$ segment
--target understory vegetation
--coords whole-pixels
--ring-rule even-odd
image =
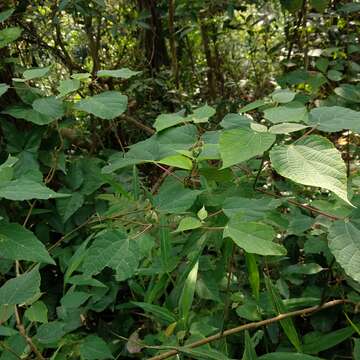
[[[281,360],[360,359],[360,177],[359,166],[360,122],[360,2],[343,0],[1,0],[0,11],[0,360],[212,359]]]

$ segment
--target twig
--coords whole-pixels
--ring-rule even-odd
[[[284,196],[269,192],[265,190],[260,188],[256,188],[255,190],[261,192],[265,194],[273,197],[282,199],[288,202],[289,203],[301,208],[305,209],[311,212],[314,212],[330,219],[335,221],[338,220],[344,220],[344,219],[335,215],[329,214],[309,205],[299,203],[297,201],[285,198]]]
[[[130,116],[126,115],[124,115],[124,119],[132,123],[146,132],[150,135],[151,135],[155,134],[155,130],[154,130],[146,125],[142,123],[136,119]]]
[[[333,307],[340,304],[351,303],[350,301],[341,299],[330,301],[319,306],[315,306],[282,314],[272,318],[256,322],[246,324],[233,328],[227,330],[222,333],[221,332],[203,339],[193,342],[183,347],[186,349],[192,349],[212,342],[220,339],[227,336],[233,335],[245,330],[254,329],[274,323],[290,317],[307,315],[329,308]],[[161,354],[150,358],[147,360],[159,360],[166,359],[179,353],[179,349],[174,349]]]
[[[165,179],[169,174],[169,173],[174,171],[174,169],[173,167],[169,167],[167,170],[167,172],[165,172],[161,175],[153,186],[151,190],[151,192],[153,195],[156,194],[159,189],[161,185]]]

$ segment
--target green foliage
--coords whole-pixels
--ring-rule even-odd
[[[149,358],[170,350],[183,359],[288,359],[311,360],[339,357],[360,359],[359,331],[360,195],[359,150],[360,119],[358,2],[301,1],[151,2],[60,1],[59,5],[47,0],[16,4],[14,9],[0,4],[0,104],[1,108],[0,177],[0,360],[27,358],[95,360]],[[321,312],[315,306],[326,303]]]

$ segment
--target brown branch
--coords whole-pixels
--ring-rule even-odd
[[[155,134],[155,130],[154,130],[133,117],[132,117],[128,115],[124,115],[124,119],[132,123],[146,132],[150,135],[151,135]]]
[[[263,193],[267,195],[287,201],[287,202],[296,206],[307,210],[311,212],[314,212],[318,214],[328,218],[335,221],[338,220],[344,220],[344,219],[335,215],[329,214],[309,205],[303,204],[300,203],[294,200],[288,199],[281,195],[276,194],[265,190],[260,188],[256,188],[255,190]]]
[[[346,300],[340,299],[330,301],[319,306],[315,306],[278,315],[272,318],[256,322],[246,324],[233,328],[227,330],[222,333],[221,332],[203,339],[193,342],[183,347],[186,349],[192,349],[204,345],[231,335],[236,334],[245,330],[254,329],[274,323],[290,317],[307,315],[329,308],[342,304],[351,302]],[[182,349],[174,349],[161,354],[150,358],[147,360],[159,360],[166,359],[179,353]]]

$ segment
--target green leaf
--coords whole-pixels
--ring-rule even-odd
[[[41,301],[39,300],[31,305],[31,307],[27,308],[24,314],[25,316],[29,321],[43,323],[47,323],[48,321],[48,309],[45,304]]]
[[[328,79],[330,79],[332,81],[340,81],[342,79],[343,75],[342,73],[336,70],[332,69],[328,71],[327,74]]]
[[[36,295],[40,292],[40,282],[41,280],[39,270],[39,266],[35,266],[32,270],[17,277],[9,280],[0,288],[0,305],[10,305],[21,304],[25,303],[30,300]]]
[[[159,224],[161,228],[160,229],[159,233],[160,241],[160,252],[162,268],[164,272],[167,272],[171,258],[172,243],[171,240],[170,231],[168,227],[168,225],[167,218],[163,215],[161,215],[160,218]]]
[[[306,123],[308,119],[308,115],[306,107],[302,103],[294,101],[284,105],[264,110],[264,118],[275,124],[287,122],[304,122]]]
[[[49,66],[47,67],[40,68],[42,67],[29,69],[25,71],[24,70],[23,76],[24,80],[31,80],[36,78],[40,78],[46,76],[49,72],[51,67]]]
[[[282,7],[290,12],[295,12],[300,10],[302,6],[303,2],[302,0],[280,0]]]
[[[273,168],[281,175],[303,185],[321,187],[333,192],[342,199],[350,204],[347,193],[347,186],[346,167],[339,151],[333,145],[330,141],[323,137],[315,135],[311,135],[294,144],[288,145],[280,145],[273,148],[270,152],[270,157]]]
[[[85,338],[84,342],[80,346],[80,353],[82,357],[86,360],[100,360],[113,359],[111,352],[105,341],[101,338],[95,335],[90,335]]]
[[[207,104],[205,105],[200,107],[194,110],[193,114],[189,115],[188,118],[192,120],[195,123],[203,123],[208,122],[209,118],[211,118],[216,112],[216,111],[213,107],[209,106]]]
[[[0,325],[0,336],[3,337],[8,336],[12,336],[18,334],[18,331],[12,328],[8,327],[7,327]]]
[[[97,95],[81,100],[75,105],[75,109],[87,112],[96,116],[100,118],[109,120],[114,119],[122,114],[126,111],[128,99],[127,96],[123,95],[119,92],[115,91],[107,91]]]
[[[237,245],[242,248],[247,252],[252,254],[280,256],[286,254],[286,250],[283,246],[272,241],[275,237],[275,233],[272,227],[268,225],[256,222],[242,221],[241,217],[237,216],[234,216],[225,227],[223,237],[230,237],[235,243]]]
[[[239,112],[242,113],[248,112],[256,109],[260,107],[265,105],[266,103],[266,101],[264,100],[257,100],[248,104],[242,108],[241,108]]]
[[[229,358],[220,351],[213,349],[209,347],[205,348],[196,348],[192,349],[184,346],[185,347],[176,347],[176,350],[181,353],[188,355],[193,359],[206,360],[230,360]]]
[[[326,9],[329,3],[329,0],[311,0],[310,3],[313,8],[318,12],[324,12]]]
[[[49,97],[36,99],[33,103],[32,105],[33,109],[39,113],[55,120],[59,119],[65,115],[65,111],[63,102],[55,97],[51,96]]]
[[[354,353],[353,351],[354,360],[360,360],[360,339],[354,339]]]
[[[65,96],[69,94],[70,93],[77,91],[80,87],[80,80],[76,79],[67,79],[65,80],[61,80],[58,89],[59,93],[57,97],[60,98]]]
[[[35,199],[40,199],[49,200],[47,199],[66,197],[70,194],[65,194],[57,193],[40,183],[24,178],[18,178],[20,179],[13,180],[0,185],[0,198],[4,198],[10,200],[14,200],[19,201]]]
[[[303,352],[311,354],[316,354],[320,352],[331,348],[341,343],[350,337],[355,331],[352,326],[348,326],[348,327],[336,330],[326,334],[312,335],[309,342],[305,342],[302,348]]]
[[[145,140],[130,146],[130,150],[126,153],[124,158],[123,153],[118,153],[109,159],[109,165],[103,168],[103,173],[109,173],[130,165],[138,164],[149,161],[156,161],[172,155],[178,155],[180,151],[189,149],[196,142],[197,136],[197,130],[195,126],[189,123],[188,125],[171,128],[162,131],[158,134],[156,134]]]
[[[346,274],[360,283],[360,229],[350,222],[337,221],[330,227],[328,236],[329,244],[329,248],[336,260],[344,270]]]
[[[249,129],[252,122],[250,118],[248,116],[244,115],[230,113],[226,115],[225,116],[220,123],[220,126],[225,129],[231,129],[240,127]]]
[[[155,317],[158,321],[159,319],[167,324],[171,324],[177,321],[177,319],[175,315],[167,309],[167,308],[156,305],[143,302],[133,302],[131,303],[135,305],[142,308],[145,311],[155,316]]]
[[[71,75],[71,78],[81,81],[85,81],[89,79],[91,76],[91,74],[86,72],[84,73],[75,73]]]
[[[42,242],[40,242],[32,232],[22,227],[21,224],[0,222],[0,249],[1,257],[12,260],[24,260],[47,263],[56,265],[54,261],[50,256]]]
[[[257,132],[251,130],[240,128],[225,131],[221,133],[219,142],[220,146],[220,152],[223,163],[222,169],[242,162],[243,162],[251,158],[262,154],[271,147],[277,137],[274,134]]]
[[[251,287],[253,296],[257,300],[259,300],[260,288],[260,277],[259,270],[256,259],[256,255],[249,253],[245,253],[245,257],[248,274],[249,278],[249,282]]]
[[[256,360],[258,359],[257,354],[256,354],[254,345],[248,331],[245,331],[245,347],[243,355],[242,360]]]
[[[1,12],[0,13],[0,22],[4,22],[6,20],[14,13],[15,9],[16,8],[10,8]]]
[[[3,113],[11,116],[17,119],[23,119],[27,121],[31,122],[37,125],[47,125],[54,121],[55,120],[51,117],[47,116],[36,111],[32,108],[24,105],[15,105],[8,107],[4,110],[1,112]]]
[[[61,305],[66,308],[79,308],[82,304],[88,300],[91,295],[91,294],[85,292],[79,291],[70,291],[62,297],[61,301]]]
[[[202,208],[197,212],[197,216],[201,221],[205,220],[208,216],[208,213],[205,207],[206,206],[202,206]]]
[[[127,68],[120,68],[122,69],[112,70],[101,70],[97,72],[97,76],[100,77],[111,77],[115,78],[128,79],[141,73],[141,71],[134,71]]]
[[[197,278],[198,272],[198,263],[197,261],[189,273],[185,281],[179,300],[179,310],[180,318],[184,319],[186,323],[189,316],[192,305],[195,292]]]
[[[36,334],[35,339],[42,344],[49,345],[57,343],[65,334],[66,333],[64,329],[64,323],[63,323],[59,321],[53,321],[41,325],[38,329]]]
[[[270,278],[264,275],[266,287],[270,298],[275,311],[278,314],[286,313],[286,308],[276,288],[273,284]],[[288,338],[299,353],[301,350],[301,344],[299,339],[298,334],[291,318],[286,318],[280,321],[281,326],[286,334]]]
[[[269,128],[269,132],[275,134],[287,134],[298,131],[302,130],[308,127],[304,125],[295,123],[282,123],[280,124],[276,124]]]
[[[280,103],[286,103],[290,102],[295,99],[296,93],[288,89],[279,89],[277,90],[276,90],[271,94],[273,101]]]
[[[272,353],[266,354],[260,357],[259,360],[323,360],[319,358],[301,353],[280,352],[276,352]]]
[[[81,208],[84,202],[84,197],[81,193],[77,192],[73,192],[68,198],[58,199],[56,201],[56,206],[59,213],[64,223],[79,209]]]
[[[347,129],[360,133],[360,112],[352,110],[351,109],[338,106],[333,106],[329,107],[319,107],[311,110],[310,114],[310,118],[309,125],[315,127],[319,130],[329,132],[335,132]]]
[[[182,219],[181,220],[177,228],[174,232],[175,233],[189,230],[198,228],[202,226],[202,225],[201,221],[193,217],[186,217]]]
[[[0,48],[2,48],[13,42],[18,39],[21,35],[22,31],[22,29],[18,27],[7,27],[7,28],[0,30]]]
[[[158,161],[158,163],[166,165],[183,169],[187,170],[191,170],[193,166],[193,164],[191,160],[187,157],[179,154],[180,155],[172,155],[164,158]]]
[[[349,84],[343,84],[336,88],[335,87],[334,91],[337,95],[349,101],[357,103],[360,103],[360,87],[358,86],[353,85]]]
[[[6,93],[9,88],[10,88],[9,85],[8,85],[4,83],[0,83],[0,97],[5,93]]]
[[[194,203],[197,197],[201,194],[202,190],[193,190],[185,187],[181,182],[176,179],[168,176],[160,188],[159,192],[154,198],[154,204],[157,209],[162,212],[169,213],[175,213],[179,214],[184,212],[190,208]]]
[[[163,130],[174,126],[183,123],[190,121],[186,118],[176,113],[171,113],[169,114],[162,114],[157,117],[153,125],[157,132],[159,132]]]
[[[116,271],[116,281],[123,281],[131,277],[137,269],[139,260],[139,253],[137,243],[133,240],[129,240],[124,233],[117,230],[107,230],[96,237],[94,241],[87,251],[82,267],[82,269],[85,275],[90,276],[98,274],[106,267],[110,267]]]

